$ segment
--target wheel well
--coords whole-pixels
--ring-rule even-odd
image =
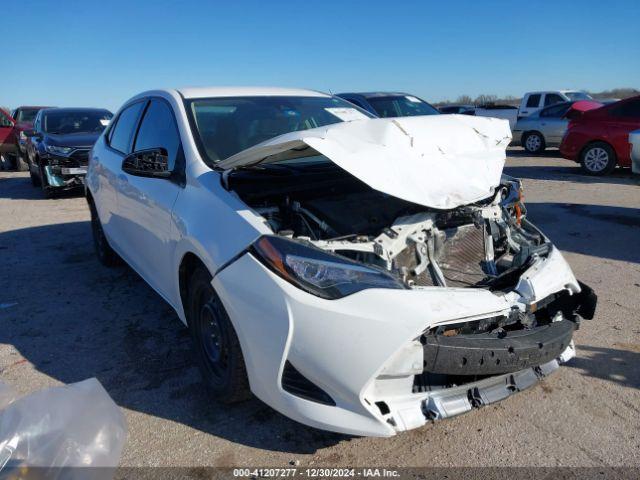
[[[186,308],[188,296],[188,284],[190,276],[196,268],[201,266],[206,269],[208,269],[201,259],[192,252],[187,252],[183,257],[179,267],[179,287],[181,302],[185,311],[185,317],[188,323],[188,317],[186,314]]]
[[[611,150],[613,154],[616,165],[618,160],[617,157],[617,153],[614,147],[609,142],[601,140],[591,140],[583,146],[578,157],[581,162],[583,157],[583,156],[586,150],[590,147],[596,144],[603,144],[608,146]]]
[[[544,141],[544,136],[540,131],[534,130],[527,130],[529,131],[525,131],[522,135],[522,138],[525,139],[529,135],[534,133],[538,134]]]

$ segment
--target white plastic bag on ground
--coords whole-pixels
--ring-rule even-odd
[[[126,435],[126,427],[123,414],[99,382],[93,378],[81,382],[65,386],[50,388],[16,399],[5,385],[0,384],[0,478],[41,479],[105,479],[112,478],[119,461]]]

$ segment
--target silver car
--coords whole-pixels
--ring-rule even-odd
[[[513,131],[513,144],[521,144],[527,152],[535,154],[543,152],[548,147],[558,147],[567,128],[569,121],[565,115],[574,102],[563,102],[546,107],[518,120]]]

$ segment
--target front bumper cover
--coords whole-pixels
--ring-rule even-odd
[[[562,353],[558,360],[554,359],[541,365],[501,376],[493,376],[471,384],[431,392],[422,404],[423,415],[431,420],[438,420],[455,416],[465,413],[475,408],[483,407],[502,400],[516,393],[527,389],[555,371],[559,365],[571,359],[576,354],[572,342]]]
[[[509,314],[516,305],[523,314],[527,306],[542,305],[550,294],[567,291],[574,300],[580,299],[580,286],[560,253],[554,249],[548,257],[540,259],[526,271],[516,289],[506,294],[495,294],[485,289],[427,287],[411,290],[390,290],[368,289],[338,300],[327,300],[308,294],[277,276],[250,254],[243,255],[216,275],[212,282],[228,313],[240,340],[252,392],[263,401],[294,420],[318,428],[357,435],[388,436],[423,425],[431,418],[425,405],[450,399],[460,404],[463,411],[481,404],[468,398],[484,398],[482,405],[525,388],[534,377],[541,378],[541,373],[571,358],[574,353],[571,344],[554,359],[524,369],[518,364],[519,371],[463,382],[453,381],[454,387],[417,391],[413,388],[415,379],[424,372],[424,353],[419,338],[432,328]],[[325,404],[293,394],[283,387],[283,375],[287,363],[292,364],[300,375],[331,397],[333,405]],[[443,418],[454,414],[451,406],[446,406],[435,418]]]

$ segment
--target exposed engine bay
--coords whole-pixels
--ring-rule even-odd
[[[435,210],[378,192],[334,165],[323,162],[304,166],[275,165],[235,171],[228,186],[265,219],[275,234],[313,245],[317,247],[390,272],[411,289],[429,286],[486,288],[497,290],[515,285],[521,272],[537,256],[545,255],[551,246],[541,233],[526,220],[526,211],[522,203],[520,181],[505,176],[493,196],[477,203],[450,210]]]

